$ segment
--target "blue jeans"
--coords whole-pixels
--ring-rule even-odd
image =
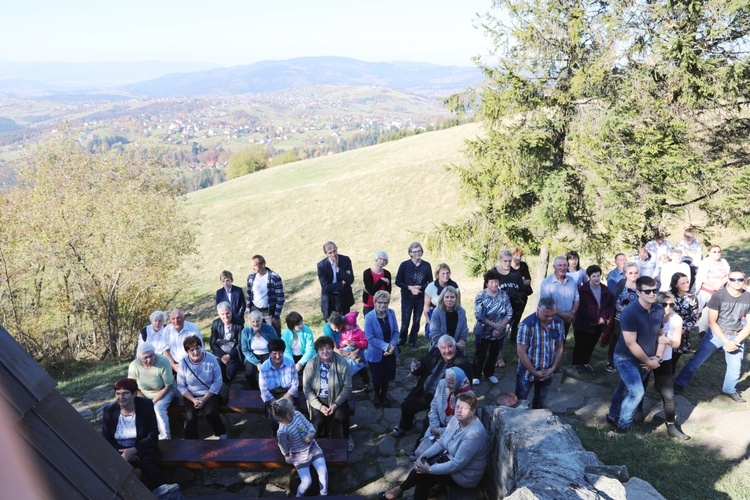
[[[638,360],[630,356],[614,353],[614,364],[620,376],[620,382],[613,395],[609,413],[610,418],[616,420],[618,429],[629,429],[636,410],[645,393],[643,381],[651,371],[642,369]]]
[[[553,381],[553,377],[541,381],[537,379],[532,381],[526,380],[520,370],[517,372],[515,393],[519,401],[520,400],[527,400],[529,394],[533,385],[534,388],[534,397],[532,403],[532,409],[538,409],[545,408],[546,398]]]
[[[699,367],[713,354],[723,348],[723,344],[719,338],[714,335],[709,328],[701,341],[693,356],[680,372],[676,378],[674,383],[676,388],[683,389],[689,384]],[[736,385],[739,379],[741,371],[741,363],[744,356],[744,341],[737,351],[730,353],[725,351],[726,371],[722,389],[724,393],[731,394],[736,392]],[[725,336],[730,340],[736,339],[736,334]]]

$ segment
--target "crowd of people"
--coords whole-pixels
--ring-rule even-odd
[[[472,389],[483,383],[498,384],[494,369],[505,366],[502,350],[506,340],[515,344],[518,359],[515,392],[518,400],[528,400],[533,388],[532,408],[544,408],[554,373],[561,368],[568,332],[573,326],[572,371],[594,373],[590,360],[598,342],[609,348],[606,370],[621,377],[606,418],[618,432],[628,432],[637,416],[652,371],[664,403],[668,436],[689,440],[675,420],[674,395],[684,390],[701,364],[715,351],[724,349],[727,367],[723,390],[734,401],[745,402],[736,390],[745,337],[750,333],[750,303],[743,271],[730,269],[717,244],[709,247],[705,258],[691,228],[674,248],[660,233],[629,260],[624,253],[615,255],[615,266],[605,277],[599,265],[582,266],[577,251],[554,259],[554,272],[541,282],[537,310],[523,319],[524,309],[532,293],[530,272],[520,248],[499,251],[498,264],[483,275],[483,289],[476,294],[473,307],[473,361],[465,356],[470,320],[461,302],[461,290],[444,262],[433,269],[418,241],[408,246],[408,258],[399,265],[394,283],[401,291],[401,322],[391,304],[392,281],[387,252],[377,251],[362,277],[362,328],[358,324],[352,285],[355,280],[350,257],[339,254],[335,242],[325,242],[317,271],[321,289],[320,306],[326,322],[318,339],[297,311],[284,311],[285,293],[281,276],[267,267],[264,257],[255,254],[245,290],[234,284],[232,272],[222,271],[216,297],[217,318],[212,322],[208,350],[204,346],[200,331],[178,307],[168,314],[156,310],[138,337],[137,355],[124,379],[115,384],[120,412],[111,404],[106,436],[127,460],[143,468],[149,481],[157,485],[161,479],[149,460],[158,439],[171,439],[167,409],[178,392],[186,404],[185,439],[196,439],[198,409],[206,416],[216,439],[227,439],[227,431],[218,414],[228,388],[243,367],[247,387],[260,393],[282,453],[300,472],[299,497],[311,484],[309,466],[317,469],[321,492],[327,491],[327,471],[315,437],[347,438],[349,451],[356,447],[349,433],[352,376],[359,375],[376,408],[400,405],[401,417],[392,434],[397,438],[414,429],[417,413],[427,411],[412,458],[414,471],[397,487],[382,493],[380,498],[396,499],[415,486],[415,498],[425,498],[434,484],[451,484],[470,488],[478,485],[488,458],[486,432],[476,418],[477,399]],[[418,381],[402,402],[393,402],[387,392],[396,375],[397,359],[404,349],[416,350],[423,318],[427,355],[411,361],[409,369]],[[692,351],[691,332],[700,331],[700,342],[688,364],[674,377],[680,355]],[[140,411],[154,413],[147,433],[141,420],[135,427],[126,419]],[[306,401],[309,421],[293,407],[298,396]]]

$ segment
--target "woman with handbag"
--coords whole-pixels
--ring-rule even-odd
[[[215,439],[227,439],[226,429],[219,415],[220,395],[223,383],[221,370],[218,362],[212,354],[203,351],[200,339],[194,336],[188,336],[182,344],[187,354],[181,361],[177,373],[177,389],[183,397],[186,414],[184,428],[184,439],[198,439],[197,420],[197,411],[202,409],[214,433]]]
[[[405,491],[415,486],[414,500],[426,500],[432,487],[440,484],[465,488],[475,488],[482,479],[487,464],[489,449],[489,440],[486,430],[476,415],[477,398],[471,391],[457,395],[454,417],[449,423],[443,434],[415,461],[413,469],[400,485],[379,494],[379,498],[391,500],[402,497]]]

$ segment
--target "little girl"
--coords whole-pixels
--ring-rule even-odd
[[[310,468],[311,464],[315,467],[320,485],[320,495],[327,495],[328,479],[328,474],[323,452],[315,440],[315,428],[301,413],[295,410],[291,401],[287,398],[282,398],[272,404],[273,411],[280,424],[277,434],[279,447],[287,462],[294,465],[299,475],[301,481],[296,493],[296,497],[302,497],[312,483]]]

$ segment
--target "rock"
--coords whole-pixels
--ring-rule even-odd
[[[628,500],[664,500],[664,497],[649,483],[641,479],[633,477],[626,483],[624,483],[626,494]]]
[[[85,395],[82,400],[83,403],[89,403],[100,404],[114,399],[114,391],[112,385],[100,385],[89,390]]]
[[[394,437],[390,436],[385,436],[381,441],[378,447],[378,451],[380,455],[391,455],[395,454],[396,448],[396,441]]]
[[[621,499],[625,500],[627,497],[625,488],[621,482],[618,479],[606,476],[586,474],[585,476],[588,481],[599,494],[603,498]]]
[[[600,475],[610,477],[616,479],[621,482],[624,483],[630,480],[630,478],[627,467],[623,465],[604,465],[600,466],[588,466],[584,467],[584,474],[589,474],[594,476],[598,476]]]

